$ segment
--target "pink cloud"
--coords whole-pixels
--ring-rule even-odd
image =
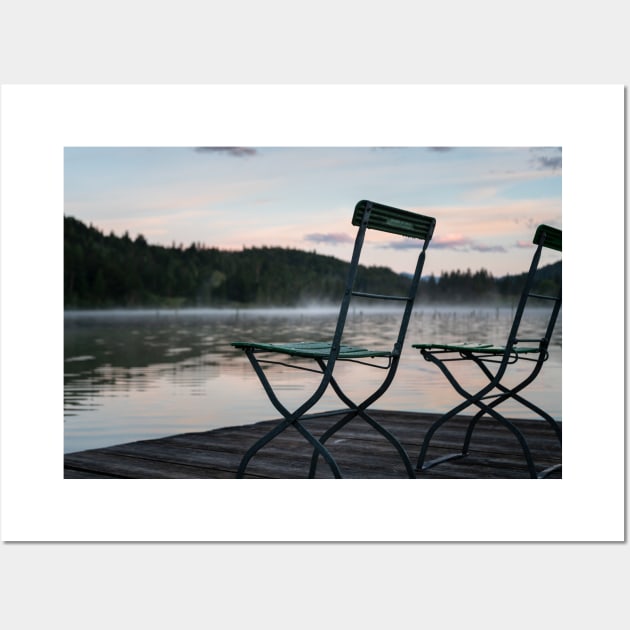
[[[304,236],[304,240],[311,242],[331,244],[332,245],[344,244],[353,242],[352,237],[344,233],[311,233]]]

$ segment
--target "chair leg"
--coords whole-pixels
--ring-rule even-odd
[[[481,414],[478,414],[479,417],[485,413],[490,415],[506,427],[516,436],[523,451],[526,461],[528,470],[531,478],[537,478],[538,476],[528,444],[521,431],[512,423],[489,407],[484,405]],[[482,404],[476,403],[480,406]]]
[[[297,421],[294,424],[295,428],[314,446],[314,453],[323,456],[331,469],[335,478],[343,478],[336,462],[328,450],[321,441],[316,438]]]
[[[435,433],[443,424],[475,403],[475,400],[486,394],[492,387],[492,382],[474,395],[467,391],[459,384],[445,364],[427,351],[423,349],[422,354],[425,359],[437,365],[457,393],[462,396],[465,400],[461,403],[446,413],[433,424],[425,436],[418,458],[416,466],[416,471],[423,471],[443,462],[464,457],[467,455],[467,449],[463,448],[461,453],[457,453],[445,455],[425,463],[426,455],[432,438]]]
[[[409,478],[416,478],[415,471],[408,455],[405,449],[400,442],[391,432],[386,429],[359,406],[354,409],[331,427],[319,438],[319,442],[323,445],[329,438],[349,423],[354,418],[359,416],[390,442],[396,449],[404,465]],[[309,474],[310,478],[314,477],[316,470],[319,453],[315,450],[312,456]]]
[[[528,376],[515,386],[511,388],[507,388],[498,381],[495,386],[504,393],[498,399],[490,405],[494,407],[506,400],[512,399],[531,410],[545,420],[553,429],[561,445],[562,442],[561,428],[554,418],[539,407],[521,396],[517,393],[524,389],[532,382],[533,382],[541,370],[545,360],[540,356],[536,361],[534,367]],[[475,362],[488,378],[489,380],[493,380],[494,376],[483,362],[474,357],[472,357]]]
[[[447,461],[463,457],[468,453],[455,453],[442,456],[425,463],[425,458],[433,436],[438,429],[446,422],[471,404],[466,402],[456,407],[445,414],[435,422],[431,426],[425,436],[418,458],[416,465],[416,471],[422,472],[431,468],[436,465]]]
[[[488,413],[488,410],[497,406],[508,399],[513,399],[537,413],[551,425],[555,432],[561,446],[562,443],[561,436],[561,429],[557,422],[548,414],[538,407],[529,401],[514,393],[514,390],[510,390],[499,384],[498,387],[505,392],[505,394],[480,410],[471,421],[468,426],[463,449],[467,453],[468,451],[474,427],[479,419]],[[490,414],[515,434],[520,443],[527,461],[529,473],[532,478],[543,478],[547,476],[552,472],[561,468],[562,464],[554,465],[540,472],[536,472],[530,450],[524,437],[520,431],[508,420],[503,416],[495,412]]]
[[[400,442],[395,436],[376,421],[364,411],[359,411],[359,415],[369,424],[389,441],[394,446],[402,460],[409,478],[416,478],[415,472],[412,464],[406,451]]]
[[[552,466],[551,466],[538,473],[538,478],[545,478],[554,471],[559,470],[562,468],[562,464],[557,464]]]
[[[236,477],[242,478],[250,460],[260,449],[290,426],[292,426],[305,437],[314,448],[316,452],[326,460],[335,478],[342,478],[339,467],[328,450],[298,420],[321,398],[329,383],[332,375],[323,369],[322,381],[312,396],[295,411],[291,414],[284,405],[280,402],[252,350],[248,349],[246,353],[264,389],[272,403],[285,419],[249,448],[241,460]]]
[[[344,392],[334,377],[331,377],[331,386],[342,402],[350,409],[349,413],[327,430],[319,439],[320,443],[324,444],[329,438],[349,423],[354,417],[359,416],[390,442],[397,451],[404,465],[409,478],[416,478],[413,466],[406,451],[398,439],[367,413],[366,409],[382,396],[389,387],[395,375],[397,363],[393,363],[389,370],[387,375],[380,387],[369,397],[359,405],[355,404]],[[314,451],[311,462],[309,477],[314,476],[317,467],[318,453]],[[320,360],[320,367],[324,369],[324,364]]]
[[[516,394],[510,396],[519,403],[533,411],[546,421],[551,426],[555,433],[560,444],[562,444],[562,432],[559,423],[551,416],[543,410],[534,404],[520,396]]]
[[[290,424],[289,420],[285,420],[277,425],[274,429],[269,432],[257,441],[250,447],[241,460],[237,473],[237,478],[243,478],[244,473],[251,458],[264,446],[274,438],[285,430]]]
[[[512,432],[517,438],[525,456],[530,477],[537,477],[536,471],[527,442],[520,431],[509,421],[492,409],[492,405],[487,405],[481,402],[497,385],[498,380],[486,367],[475,360],[487,376],[491,379],[490,383],[473,395],[468,392],[459,384],[443,362],[432,356],[428,359],[437,364],[458,393],[467,399],[445,414],[432,425],[424,438],[416,466],[416,470],[423,471],[442,463],[468,455],[472,433],[477,422],[482,416],[489,414]],[[480,410],[470,422],[467,428],[461,453],[454,453],[442,456],[425,463],[426,454],[434,434],[444,423],[472,405],[476,405]]]
[[[538,477],[531,454],[530,450],[524,437],[520,431],[511,423],[496,412],[484,405],[482,409],[471,421],[468,426],[464,443],[461,453],[448,454],[425,463],[426,453],[428,449],[432,438],[437,429],[460,412],[462,408],[465,408],[472,404],[482,405],[477,401],[466,401],[466,404],[458,406],[437,420],[430,428],[425,437],[418,459],[416,467],[416,471],[425,471],[439,464],[455,459],[461,458],[468,455],[470,441],[473,429],[478,419],[484,415],[488,414],[498,421],[511,431],[517,438],[522,449],[526,460],[528,470],[530,477],[534,478]]]
[[[432,425],[426,435],[417,461],[416,470],[423,471],[443,462],[463,457],[468,454],[473,431],[479,419],[485,415],[489,415],[506,427],[516,436],[523,451],[530,477],[535,478],[539,477],[534,464],[529,447],[521,431],[499,413],[495,411],[494,407],[508,399],[513,398],[538,413],[555,427],[556,433],[560,438],[559,428],[556,422],[546,413],[525,399],[515,393],[524,388],[536,375],[541,368],[538,364],[530,376],[514,388],[509,389],[499,383],[503,372],[495,376],[479,359],[470,356],[491,382],[473,396],[459,384],[443,362],[427,352],[423,352],[424,357],[438,366],[458,393],[467,399],[445,414]],[[425,464],[426,454],[431,440],[437,429],[450,419],[474,403],[480,410],[471,420],[468,425],[461,453],[450,454],[435,459]],[[489,404],[480,402],[494,389],[499,389],[504,393]]]
[[[352,411],[349,413],[323,433],[319,438],[319,442],[323,445],[331,436],[342,428],[357,415],[356,411]],[[316,472],[319,453],[317,449],[314,449],[311,459],[311,462],[309,472],[309,478],[314,478]]]
[[[340,470],[336,462],[330,453],[320,441],[310,432],[296,419],[288,419],[281,422],[253,445],[248,450],[241,461],[237,473],[237,478],[242,478],[250,460],[259,450],[289,427],[293,427],[301,433],[309,442],[313,447],[318,456],[321,455],[327,462],[335,478],[342,478]]]
[[[493,409],[507,400],[512,399],[533,411],[548,422],[554,430],[561,446],[561,429],[556,421],[542,409],[516,393],[524,388],[533,378],[532,376],[510,390],[498,382],[495,386],[504,393],[488,405],[477,404],[481,409],[469,423],[466,434],[462,451],[464,455],[468,453],[473,431],[479,419],[488,414],[490,409]],[[523,435],[512,423],[503,416],[495,412],[490,414],[515,434],[524,452],[531,477],[543,478],[555,470],[561,468],[561,464],[555,465],[537,473],[535,469],[529,448]]]

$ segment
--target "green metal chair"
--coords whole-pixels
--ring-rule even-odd
[[[463,397],[464,401],[443,415],[431,426],[424,439],[416,466],[416,471],[423,471],[443,462],[467,455],[475,426],[482,417],[488,416],[496,420],[516,436],[524,453],[530,478],[542,478],[562,466],[559,464],[538,472],[525,437],[516,426],[497,411],[497,407],[508,400],[516,401],[547,421],[554,431],[561,446],[561,425],[545,411],[522,396],[521,392],[538,376],[549,355],[549,346],[561,305],[561,296],[544,293],[536,287],[536,274],[544,247],[562,252],[562,230],[541,224],[535,232],[533,243],[537,245],[519,302],[517,306],[506,344],[500,345],[467,342],[459,344],[421,343],[411,346],[419,350],[425,359],[437,365],[457,392]],[[473,405],[479,409],[468,425],[461,452],[443,456],[425,463],[426,454],[435,432],[447,421]],[[486,385],[474,393],[470,393],[460,384],[447,362],[472,361],[489,381]],[[527,307],[547,305],[544,328],[539,336],[532,337],[528,331],[523,337],[520,331],[526,330],[524,317]],[[510,367],[521,361],[531,361],[531,371],[527,369],[527,376],[519,378],[517,385],[507,386],[504,381]]]
[[[324,458],[336,478],[342,477],[339,467],[325,444],[327,440],[355,417],[360,417],[388,440],[398,452],[410,478],[415,477],[414,469],[405,450],[397,438],[382,426],[367,413],[367,408],[383,395],[393,381],[398,365],[413,305],[418,289],[426,252],[434,231],[436,219],[369,201],[363,200],[356,204],[351,224],[358,227],[344,294],[332,340],[284,343],[265,343],[250,341],[236,341],[231,344],[245,352],[271,402],[284,418],[273,429],[251,446],[242,458],[237,474],[237,478],[242,478],[250,460],[259,450],[289,427],[295,428],[314,448],[308,477],[314,477],[319,456]],[[356,290],[360,256],[368,228],[418,240],[418,258],[408,294],[403,296],[374,294]],[[349,308],[353,298],[400,301],[404,304],[398,334],[392,349],[378,349],[350,346],[343,343],[344,329]],[[321,376],[319,384],[311,395],[295,411],[290,411],[280,402],[265,372],[261,367],[262,363],[273,363],[315,372]],[[354,362],[386,370],[384,380],[369,397],[357,404],[346,394],[333,374],[337,362]],[[321,398],[330,385],[348,412],[318,439],[304,426],[303,417]],[[295,364],[266,358],[270,355],[285,355],[298,360]],[[304,367],[302,359],[316,366]],[[374,337],[378,339],[378,331],[374,331]]]

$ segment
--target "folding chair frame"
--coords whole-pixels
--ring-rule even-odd
[[[537,229],[533,241],[537,245],[505,347],[489,344],[414,344],[425,359],[437,365],[453,387],[465,400],[442,416],[431,426],[424,439],[416,467],[416,471],[424,471],[436,465],[468,454],[472,435],[478,421],[485,416],[492,417],[512,432],[518,440],[525,457],[529,474],[533,478],[542,478],[561,467],[561,463],[538,472],[535,465],[527,442],[521,431],[511,422],[496,411],[496,407],[510,399],[528,408],[546,421],[553,429],[561,446],[562,439],[560,426],[548,413],[519,394],[537,377],[549,355],[548,349],[561,306],[561,296],[544,295],[533,293],[536,273],[544,246],[561,252],[562,248],[562,230],[541,224]],[[447,421],[473,405],[480,409],[468,424],[461,452],[443,456],[425,463],[426,455],[433,435]],[[541,338],[529,339],[519,337],[519,331],[524,313],[530,299],[551,301],[552,305],[544,334]],[[488,380],[487,385],[475,393],[471,393],[462,387],[447,364],[451,361],[471,361],[477,366]],[[520,360],[533,362],[531,372],[515,386],[508,387],[502,383],[508,367]],[[488,363],[498,364],[495,371],[489,368]],[[522,343],[535,345],[522,347]]]
[[[315,476],[318,458],[323,456],[335,478],[342,478],[340,469],[325,443],[332,436],[355,417],[360,417],[389,441],[396,449],[410,478],[415,478],[415,472],[407,453],[398,439],[367,413],[367,409],[387,391],[395,376],[414,302],[417,294],[426,252],[434,231],[435,219],[373,202],[363,200],[356,205],[352,221],[358,228],[345,289],[332,342],[303,342],[284,344],[272,344],[253,342],[232,342],[233,346],[244,350],[269,399],[284,419],[249,448],[240,462],[237,477],[242,478],[252,457],[263,447],[289,427],[295,428],[314,448],[309,473],[310,479]],[[373,294],[354,290],[362,250],[367,229],[374,229],[423,240],[408,295],[404,296]],[[374,350],[343,345],[342,340],[350,303],[353,297],[386,300],[397,300],[405,303],[397,338],[392,351]],[[319,385],[307,400],[292,412],[281,403],[260,363],[276,363],[321,374]],[[387,373],[381,384],[369,397],[357,404],[343,390],[333,374],[337,361],[350,361],[385,369]],[[304,425],[301,419],[321,398],[330,385],[348,412],[318,439]],[[277,353],[314,361],[317,368],[300,366],[256,356]],[[386,360],[386,365],[374,364],[375,359]]]

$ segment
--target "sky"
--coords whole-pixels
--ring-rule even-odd
[[[150,244],[188,246],[193,243],[232,250],[258,246],[292,247],[349,260],[356,228],[350,224],[355,202],[366,199],[435,217],[437,222],[424,267],[424,276],[456,270],[485,269],[497,277],[526,271],[532,254],[532,237],[537,225],[545,223],[561,228],[562,156],[561,147],[373,147],[166,147],[66,147],[64,154],[64,213],[104,232],[137,237],[140,233]],[[382,244],[362,263],[387,266],[399,272],[413,271],[408,253],[390,246],[391,235],[378,235]]]

